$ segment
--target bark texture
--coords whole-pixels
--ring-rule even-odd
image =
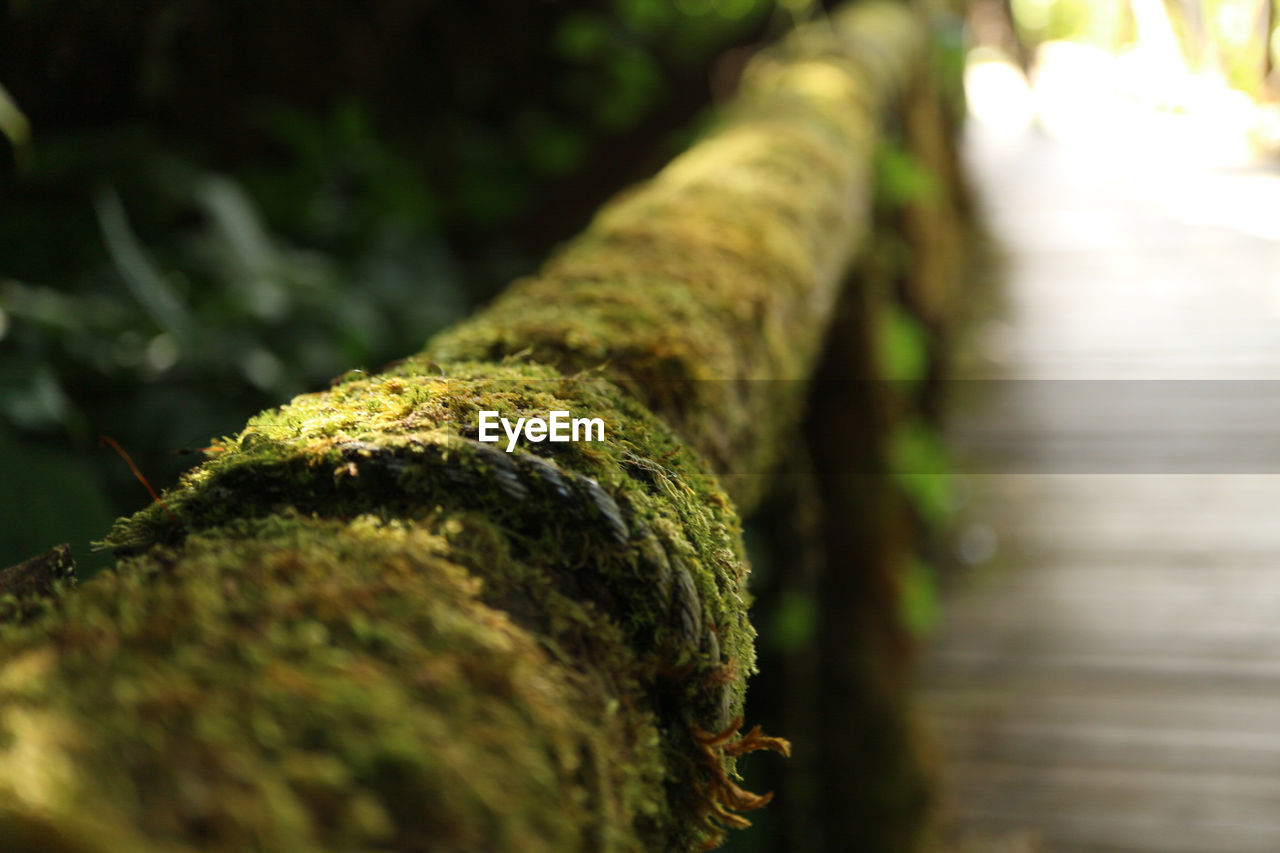
[[[332,388],[256,416],[156,505],[116,525],[108,541],[121,562],[26,622],[0,627],[0,836],[9,850],[155,853],[192,850],[685,851],[713,841],[767,800],[736,785],[735,758],[784,743],[741,728],[745,682],[755,666],[738,514],[759,502],[770,470],[800,420],[803,382],[813,371],[843,277],[866,235],[879,119],[923,62],[924,28],[902,4],[865,2],[799,32],[750,65],[736,101],[715,130],[652,180],[615,200],[535,278],[518,282],[489,309],[379,376],[353,372]],[[523,445],[512,455],[475,440],[478,411],[492,409],[512,419],[561,410],[606,421],[606,442]]]

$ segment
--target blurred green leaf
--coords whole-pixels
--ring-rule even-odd
[[[940,524],[948,519],[955,504],[949,455],[940,435],[932,428],[917,420],[898,425],[890,437],[888,447],[890,469],[896,482],[911,503],[927,523]]]
[[[761,4],[758,0],[715,0],[714,7],[717,14],[728,20],[735,20],[747,17],[757,9]]]
[[[271,239],[265,232],[252,202],[238,184],[223,176],[211,175],[204,178],[195,188],[197,201],[208,214],[219,244],[218,256],[228,262],[229,268],[223,271],[228,289],[238,294],[250,314],[264,321],[280,320],[291,308],[289,293],[279,280],[280,262]]]
[[[658,32],[671,23],[674,16],[674,9],[670,0],[614,0],[614,9],[626,27],[635,32],[646,35]]]
[[[935,571],[931,566],[919,559],[909,561],[900,578],[900,596],[903,622],[910,632],[918,636],[926,635],[935,628],[940,614],[940,602]]]
[[[596,59],[603,53],[612,39],[611,26],[605,17],[597,13],[577,12],[565,17],[561,22],[555,33],[553,43],[556,50],[562,58],[581,63]]]
[[[616,51],[607,67],[610,89],[608,95],[597,102],[595,114],[598,123],[606,129],[620,129],[636,123],[657,101],[663,90],[663,81],[661,71],[652,57],[637,45]]]
[[[892,209],[915,203],[931,201],[940,195],[939,179],[910,152],[896,143],[886,142],[879,145],[875,162],[876,184],[879,204]]]
[[[901,306],[889,303],[882,306],[877,314],[873,333],[876,357],[882,377],[890,381],[914,383],[926,378],[929,367],[930,337],[922,325]]]
[[[816,602],[809,596],[794,592],[783,594],[779,599],[773,615],[770,634],[773,644],[781,653],[786,654],[804,649],[812,644],[817,630],[818,618],[818,610]]]
[[[73,407],[51,369],[46,365],[38,365],[21,381],[8,384],[0,390],[0,413],[11,422],[26,429],[37,431],[70,425],[73,412]]]
[[[29,120],[19,108],[3,85],[0,85],[0,131],[9,141],[14,151],[16,163],[20,169],[25,169],[29,166],[31,153],[31,137]]]
[[[537,174],[552,176],[567,173],[579,165],[586,156],[586,141],[583,134],[575,131],[566,123],[557,121],[545,113],[531,110],[524,113],[516,119],[516,128],[525,149],[527,159]]]
[[[190,340],[191,321],[185,309],[130,227],[123,203],[115,188],[107,188],[96,194],[95,203],[103,236],[116,269],[142,307],[159,327],[169,332],[181,341]]]

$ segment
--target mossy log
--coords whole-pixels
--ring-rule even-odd
[[[746,821],[740,814],[767,801],[734,783],[737,756],[784,742],[739,729],[754,656],[738,513],[760,500],[770,468],[799,421],[804,382],[811,375],[841,282],[865,237],[879,118],[923,64],[923,27],[904,5],[864,2],[797,33],[750,65],[735,101],[718,128],[650,181],[615,200],[536,277],[517,283],[490,308],[380,375],[349,374],[331,388],[256,416],[152,507],[116,524],[108,540],[120,562],[24,621],[0,627],[0,844],[6,850],[155,853],[191,850],[639,851],[696,849]],[[529,417],[558,409],[606,421],[605,442],[522,445],[513,454],[475,440],[479,410]]]

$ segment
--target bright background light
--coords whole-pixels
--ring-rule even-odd
[[[1268,5],[1276,0],[1095,0],[1012,0],[1013,27],[1002,32],[980,16],[990,16],[999,2],[975,2],[977,25],[970,28],[979,44],[969,53],[965,83],[972,118],[989,132],[1005,135],[1035,125],[1056,138],[1105,145],[1112,149],[1141,148],[1158,161],[1234,166],[1280,155],[1280,109],[1275,95],[1280,85],[1265,56],[1280,53],[1280,36],[1268,32]],[[1025,68],[1016,60],[1019,54],[1025,58]]]

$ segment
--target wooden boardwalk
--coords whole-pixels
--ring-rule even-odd
[[[1176,170],[1131,151],[1101,162],[1089,147],[1057,143],[1035,134],[1003,139],[979,135],[971,139],[969,158],[1008,262],[1003,302],[963,370],[968,378],[1012,378],[1025,391],[1003,410],[982,392],[956,426],[1002,424],[986,450],[1020,442],[1019,455],[964,464],[969,498],[958,546],[976,565],[952,590],[922,669],[921,702],[945,756],[949,813],[960,836],[980,841],[968,850],[1121,851],[1128,853],[1278,853],[1280,841],[1280,461],[1264,447],[1257,471],[1238,463],[1241,449],[1280,433],[1280,355],[1280,177],[1249,168]],[[1102,452],[1121,429],[1104,413],[1071,420],[1092,399],[1080,380],[1123,380],[1121,397],[1142,409],[1145,396],[1173,395],[1172,410],[1121,435],[1123,454]],[[1224,386],[1268,401],[1214,418]],[[1188,422],[1192,447],[1167,438]],[[1193,379],[1214,385],[1155,382]]]

